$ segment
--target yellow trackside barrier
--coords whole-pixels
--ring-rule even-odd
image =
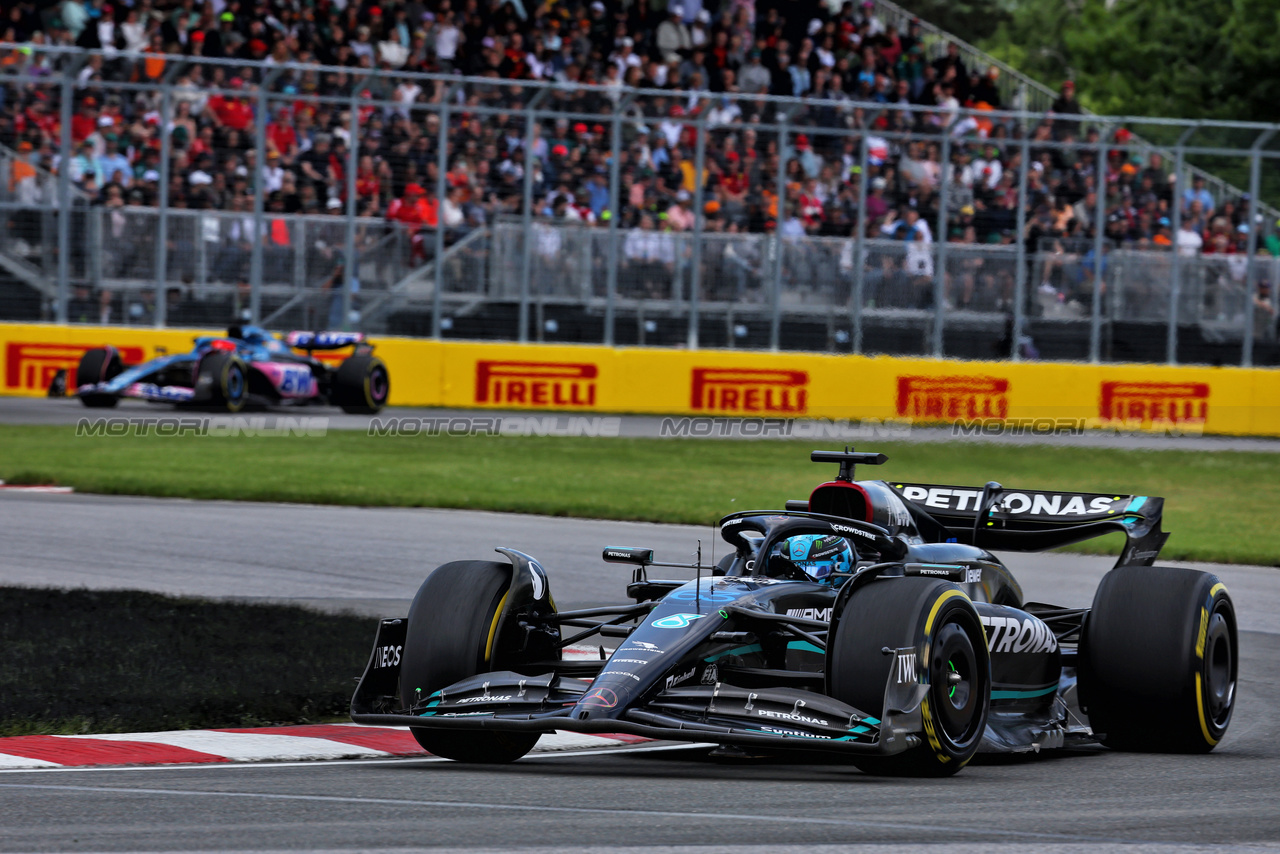
[[[375,337],[376,353],[386,361],[392,380],[391,402],[398,405],[593,413],[641,413],[717,417],[786,418],[798,417],[924,423],[965,423],[974,428],[1014,423],[1038,430],[1075,426],[1280,437],[1280,370],[1109,364],[978,362],[817,354],[465,342]],[[218,331],[0,324],[0,372],[3,394],[42,395],[58,367],[73,370],[85,349],[109,343],[121,348],[128,363],[189,348],[193,337]],[[323,356],[340,360],[341,352]]]

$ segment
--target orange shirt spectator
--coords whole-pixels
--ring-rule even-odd
[[[17,149],[21,156],[12,160],[9,189],[12,193],[23,179],[36,177],[36,169],[26,160],[33,148],[30,142],[22,140]]]

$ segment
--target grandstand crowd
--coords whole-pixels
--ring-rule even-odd
[[[931,59],[918,24],[901,32],[878,19],[871,3],[788,0],[350,0],[14,0],[0,20],[0,40],[20,45],[72,45],[103,50],[78,69],[70,133],[74,153],[66,165],[58,157],[60,90],[53,72],[68,58],[11,47],[0,56],[0,139],[34,168],[65,169],[91,203],[114,208],[158,203],[162,134],[171,140],[168,201],[173,208],[250,211],[260,181],[269,212],[343,215],[347,208],[351,104],[357,109],[356,211],[422,232],[443,224],[452,239],[467,229],[522,211],[526,170],[531,170],[534,215],[601,226],[614,216],[631,232],[690,231],[700,213],[708,230],[849,237],[856,230],[860,193],[865,192],[868,236],[922,243],[1014,244],[1021,172],[1025,170],[1029,212],[1021,238],[1035,251],[1048,240],[1093,237],[1099,187],[1104,189],[1105,236],[1116,246],[1178,250],[1187,255],[1243,252],[1251,219],[1248,199],[1218,202],[1201,183],[1179,188],[1158,153],[1142,158],[1117,147],[1100,164],[1093,152],[1048,144],[1097,141],[1067,80],[1050,116],[1031,127],[1030,158],[1022,163],[1017,124],[981,118],[982,111],[1002,108],[997,68],[967,68],[954,46]],[[424,108],[445,98],[445,83],[408,77],[399,72],[426,72],[494,79],[457,90],[451,105],[445,196],[436,198],[439,115]],[[541,80],[559,84],[540,107],[575,114],[536,122],[530,148],[521,108],[531,96],[500,81]],[[801,97],[781,158],[778,134],[747,125],[777,120],[776,104],[737,94]],[[608,175],[612,114],[622,104],[621,198],[611,199]],[[161,95],[113,88],[113,83],[163,81],[173,83],[171,114],[162,116]],[[688,119],[706,122],[703,210],[695,210],[697,128]],[[263,81],[269,93],[265,162],[256,162],[255,123]],[[20,68],[50,75],[47,87],[6,83],[3,72]],[[272,77],[274,65],[319,64],[347,70],[286,70]],[[834,133],[852,129],[867,137],[867,170],[860,169],[859,137]],[[621,103],[627,87],[664,91]],[[177,61],[174,56],[232,60],[218,65]],[[942,163],[942,136],[951,134],[950,163]],[[947,207],[943,234],[937,234],[944,184]],[[1173,208],[1182,205],[1182,229],[1173,234]],[[315,95],[342,97],[343,103],[317,103]],[[785,195],[777,196],[780,161]]]

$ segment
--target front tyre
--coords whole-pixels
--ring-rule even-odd
[[[912,577],[879,579],[856,593],[846,606],[847,617],[838,621],[829,674],[831,696],[878,717],[884,708],[886,688],[893,667],[903,672],[896,656],[883,654],[882,649],[915,648],[915,671],[929,688],[920,706],[926,743],[898,755],[855,759],[854,764],[866,773],[889,776],[941,777],[957,773],[975,755],[984,733],[990,698],[990,661],[983,628],[970,598],[955,584],[934,579]]]
[[[248,398],[248,372],[245,364],[234,352],[214,351],[205,355],[200,361],[196,369],[195,387],[197,400],[203,400],[215,406],[224,407],[229,412],[235,413],[243,410]]]
[[[1184,568],[1127,565],[1110,571],[1100,583],[1082,630],[1080,685],[1081,698],[1092,729],[1109,748],[1138,751],[1198,753],[1211,751],[1224,737],[1234,709],[1238,661],[1237,629],[1233,603],[1223,583],[1213,574]]]
[[[341,407],[344,412],[351,414],[376,414],[386,405],[389,394],[389,374],[383,361],[373,355],[354,355],[343,361],[339,367],[334,378],[332,392],[332,402]]]
[[[125,369],[118,350],[114,347],[109,346],[89,350],[84,353],[78,365],[76,373],[76,388],[110,381]],[[86,393],[79,396],[83,405],[92,408],[108,408],[116,406],[119,398],[113,394]]]
[[[502,662],[495,662],[494,639],[512,574],[511,565],[485,561],[455,561],[438,567],[422,584],[409,611],[401,670],[400,696],[403,707],[410,708],[440,689],[473,675],[503,668]],[[540,737],[538,733],[446,730],[415,728],[411,730],[419,744],[432,754],[457,761],[476,763],[508,763],[520,758],[532,749]]]

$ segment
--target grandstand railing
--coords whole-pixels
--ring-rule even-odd
[[[883,241],[867,217],[868,181],[855,180],[857,203],[848,238],[797,234],[783,210],[781,233],[724,234],[698,215],[688,233],[623,227],[618,216],[590,227],[549,219],[534,209],[532,170],[526,170],[511,217],[454,228],[406,228],[360,214],[355,182],[364,119],[397,111],[433,130],[436,162],[447,166],[458,151],[452,137],[463,120],[499,123],[532,149],[536,128],[561,120],[599,125],[611,199],[620,196],[621,150],[664,119],[695,131],[692,210],[703,208],[707,134],[754,132],[783,154],[783,162],[804,158],[798,135],[844,170],[838,151],[848,150],[855,176],[878,174],[881,144],[899,152],[918,141],[938,146],[944,164],[969,127],[986,126],[1006,157],[1029,158],[1031,127],[1055,117],[1027,110],[942,113],[915,106],[815,99],[735,96],[746,120],[722,127],[709,126],[710,113],[670,117],[666,105],[695,104],[711,95],[380,71],[361,79],[350,95],[298,95],[290,83],[316,73],[347,75],[353,70],[202,60],[231,74],[253,73],[264,85],[206,87],[203,94],[247,95],[255,109],[250,152],[266,163],[265,124],[276,108],[303,100],[347,113],[343,130],[351,138],[341,209],[330,215],[304,216],[265,210],[265,180],[254,181],[251,210],[191,210],[164,204],[102,206],[77,198],[67,170],[43,179],[41,194],[0,198],[0,270],[23,270],[39,279],[43,319],[164,325],[220,323],[234,317],[284,326],[355,326],[378,332],[546,340],[920,353],[938,355],[1194,361],[1254,364],[1256,345],[1272,361],[1277,289],[1260,287],[1280,280],[1274,259],[1260,252],[1263,228],[1250,228],[1246,253],[1233,259],[1111,247],[1105,196],[1087,215],[1095,234],[1084,247],[1042,248],[1020,239],[1032,217],[1026,169],[1021,169],[1014,207],[986,212],[1000,245]],[[1252,169],[1252,196],[1280,153],[1265,146],[1280,124],[1199,122],[1145,117],[1083,117],[1097,140],[1035,141],[1035,148],[1064,151],[1106,170],[1108,150],[1139,151],[1144,143],[1114,140],[1114,130],[1135,123],[1183,130],[1219,126],[1248,135],[1252,147],[1184,146],[1175,153],[1175,173],[1193,153],[1237,158]],[[86,52],[30,46],[44,62],[38,74],[14,64],[0,82],[17,93],[38,87],[69,124],[76,94],[154,98],[165,124],[183,97],[170,73],[160,82],[75,81]],[[375,93],[402,79],[419,83],[427,100],[405,105]],[[875,120],[902,112],[938,120],[923,131],[878,127]],[[943,181],[931,231],[946,236],[954,209]],[[765,189],[787,198],[787,176],[774,174]],[[160,188],[169,186],[170,158],[159,159]],[[441,169],[429,195],[442,196],[446,177]],[[192,60],[169,56],[174,73]],[[1176,234],[1182,206],[1174,204],[1172,220]]]

